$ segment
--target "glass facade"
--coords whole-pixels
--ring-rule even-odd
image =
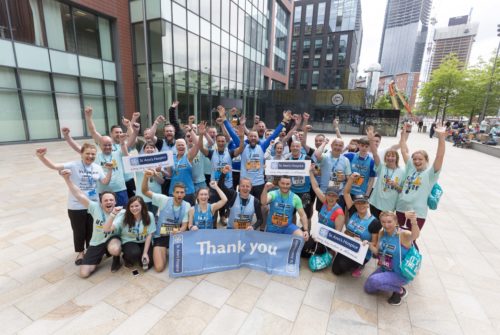
[[[152,87],[151,91],[152,117],[165,113],[165,107],[174,99],[180,100],[179,117],[185,121],[188,115],[197,115],[199,119],[211,120],[211,109],[227,98],[242,100],[257,95],[256,91],[264,88],[264,67],[268,66],[277,73],[286,74],[288,57],[290,13],[277,2],[273,13],[272,0],[194,0],[182,1],[166,0],[146,2],[147,33],[150,37],[146,46],[149,51],[149,60],[145,60],[142,9],[140,0],[130,0],[130,6],[133,31],[134,65],[138,80],[137,87],[139,108],[143,124],[147,123],[147,90],[146,65],[150,68]],[[273,18],[275,23],[274,36],[270,34],[269,23]],[[242,107],[250,113],[255,111],[244,101]],[[268,54],[271,37],[273,48]],[[271,82],[273,87],[282,87],[277,83]]]
[[[54,0],[0,0],[0,82],[0,102],[2,106],[2,122],[0,122],[0,142],[25,141],[61,138],[60,128],[64,126],[69,127],[73,136],[87,136],[83,113],[84,106],[92,105],[97,128],[100,132],[106,133],[110,126],[118,122],[116,79],[112,40],[112,21],[89,12]]]
[[[298,79],[289,77],[289,88],[310,89],[339,89],[354,88],[362,35],[360,0],[345,0],[317,1],[305,0],[295,2],[294,25],[294,31],[292,43],[292,60],[289,68]]]

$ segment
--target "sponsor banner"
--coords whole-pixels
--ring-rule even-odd
[[[299,276],[300,260],[300,254],[304,243],[303,239],[297,236],[254,231],[228,229],[226,230],[205,230],[191,231],[170,235],[169,270],[169,277],[178,277],[230,270],[245,267],[265,272],[269,274],[295,277]]]
[[[173,155],[171,151],[166,152],[162,152],[151,154],[143,154],[132,156],[126,156],[122,157],[125,172],[129,173],[132,172],[142,172],[148,169],[154,169],[159,166],[163,167],[168,166],[173,166]]]
[[[281,176],[285,175],[292,176],[302,176],[306,177],[309,176],[310,167],[311,161],[309,160],[270,160],[266,162],[265,174],[268,176],[272,175],[277,176]]]
[[[361,241],[355,239],[345,234],[327,226],[314,221],[311,228],[311,235],[315,241],[319,242],[333,250],[355,261],[360,264],[363,264],[368,250],[368,245],[363,245]]]

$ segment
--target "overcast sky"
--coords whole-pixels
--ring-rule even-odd
[[[447,26],[449,17],[467,15],[473,6],[472,15],[472,22],[479,22],[478,34],[473,45],[469,65],[475,64],[480,56],[487,61],[496,50],[500,39],[497,35],[497,24],[500,24],[500,0],[433,0],[431,16],[437,18],[437,23],[435,27],[443,27]],[[378,57],[383,24],[387,0],[361,0],[362,8],[363,38],[358,74],[364,74],[363,70],[367,68],[370,64],[378,62]]]

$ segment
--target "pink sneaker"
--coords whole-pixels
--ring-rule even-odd
[[[362,276],[362,270],[363,268],[361,267],[356,268],[352,273],[351,272],[352,277],[358,278]]]

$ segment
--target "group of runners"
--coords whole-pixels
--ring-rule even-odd
[[[410,157],[407,141],[410,129],[403,125],[399,144],[382,151],[379,147],[382,137],[371,127],[367,127],[367,136],[345,145],[338,128],[338,120],[332,123],[337,135],[331,141],[322,134],[316,135],[314,148],[307,146],[306,139],[311,128],[308,113],[300,115],[285,111],[281,122],[272,131],[256,116],[252,129],[247,129],[245,118],[234,108],[228,113],[222,105],[217,108],[219,114],[215,127],[201,121],[197,126],[192,116],[182,127],[177,118],[178,102],[174,102],[168,112],[169,121],[163,127],[163,138],[156,138],[157,128],[167,121],[160,115],[150,127],[143,130],[143,137],[139,137],[139,113],[135,113],[130,120],[123,119],[124,130],[118,125],[111,127],[110,136],[101,135],[94,125],[91,108],[85,108],[86,124],[97,145],[86,143],[80,145],[72,139],[69,128],[62,129],[65,140],[82,158],[66,163],[54,163],[48,157],[46,148],[37,149],[36,154],[47,167],[59,171],[69,189],[68,214],[73,232],[74,245],[81,277],[89,277],[105,255],[113,257],[111,271],[116,272],[123,264],[129,268],[139,264],[146,270],[152,267],[159,273],[166,268],[170,234],[216,228],[258,230],[274,233],[298,235],[308,241],[314,209],[318,212],[318,223],[339,230],[370,246],[364,263],[378,257],[379,268],[365,282],[365,292],[387,291],[392,293],[388,302],[398,306],[407,293],[404,287],[408,282],[400,273],[399,264],[419,235],[427,215],[427,199],[441,171],[445,149],[445,128],[436,128],[438,147],[433,164],[424,150],[415,151]],[[147,154],[172,151],[173,164],[132,174],[125,172],[122,158],[133,152]],[[265,176],[264,169],[267,160],[312,160],[308,177]],[[336,275],[349,274],[360,277],[364,267],[341,254],[335,254],[331,270]],[[401,167],[400,156],[406,165]]]

